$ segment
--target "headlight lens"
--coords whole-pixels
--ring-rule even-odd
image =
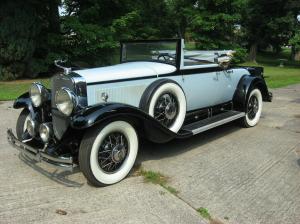
[[[71,114],[76,106],[77,106],[77,102],[75,94],[70,90],[67,88],[62,88],[56,92],[55,98],[55,102],[58,109],[61,112],[67,116],[71,115]]]
[[[39,129],[39,133],[41,138],[44,143],[49,142],[50,139],[53,133],[52,123],[44,123],[40,125]]]
[[[42,91],[43,93],[43,88],[45,88],[45,87],[38,83],[33,83],[30,88],[29,90],[30,96],[32,102],[35,107],[39,107],[42,103],[43,102],[42,95],[43,97]]]
[[[26,127],[26,128],[30,136],[34,137],[36,135],[37,123],[30,118],[27,120]]]

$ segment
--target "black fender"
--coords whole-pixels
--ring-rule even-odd
[[[175,138],[181,138],[188,137],[192,135],[192,133],[183,131],[177,134],[171,131],[156,120],[152,117],[138,108],[129,105],[118,103],[103,103],[90,106],[80,111],[71,118],[70,124],[71,128],[79,130],[85,130],[97,125],[101,124],[118,119],[119,120],[125,120],[131,123],[137,130],[139,135],[141,135],[149,140],[154,142],[161,143],[169,141]]]
[[[173,83],[177,85],[181,88],[183,93],[185,94],[182,88],[176,81],[168,79],[159,79],[150,84],[143,93],[139,104],[139,108],[145,112],[148,113],[150,102],[153,95],[160,86],[166,83]]]
[[[27,108],[33,115],[34,111],[34,107],[33,107],[31,99],[30,100],[29,92],[27,92],[21,95],[14,101],[13,108],[16,109]]]
[[[51,104],[50,95],[49,93],[49,98],[42,106],[37,108],[33,106],[30,96],[29,92],[27,92],[21,95],[14,101],[13,106],[14,109],[18,109],[25,108],[29,110],[32,119],[37,120],[41,122],[45,117],[45,114],[49,114],[46,112],[51,110]],[[49,92],[51,91],[49,90],[48,90]],[[48,118],[48,115],[47,116]]]
[[[264,79],[263,76],[243,75],[245,76],[242,76],[238,84],[235,92],[233,97],[233,101],[234,109],[240,111],[246,112],[246,101],[250,92],[253,88],[257,88],[261,91],[263,99],[263,101],[271,102],[272,100],[272,95],[268,90],[268,88]]]

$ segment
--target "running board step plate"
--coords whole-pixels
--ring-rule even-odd
[[[228,111],[222,113],[203,120],[195,122],[196,123],[188,124],[181,129],[192,132],[193,134],[194,135],[208,130],[232,121],[236,120],[245,116],[245,114],[244,112],[234,111]]]

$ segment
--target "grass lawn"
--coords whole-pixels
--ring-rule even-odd
[[[257,60],[257,64],[248,62],[242,64],[242,65],[247,66],[260,66],[264,67],[264,74],[266,77],[266,81],[268,85],[269,88],[277,88],[293,84],[300,83],[300,62],[296,62],[288,60],[289,61],[284,62],[284,67],[279,67],[280,61],[279,63],[279,59],[288,59],[289,55],[289,51],[285,49],[282,53],[276,56],[268,53],[265,53],[258,55]]]
[[[22,94],[28,91],[30,86],[32,82],[40,82],[47,87],[50,87],[50,80],[48,79],[30,79],[26,80],[20,80],[14,81],[0,82],[0,100],[11,100],[15,99]]]
[[[289,60],[284,63],[285,67],[282,68],[278,66],[280,63],[278,59],[288,59],[289,55],[289,49],[284,49],[281,54],[276,56],[268,53],[264,53],[257,56],[257,64],[247,62],[242,64],[244,66],[263,66],[265,69],[266,82],[267,82],[269,88],[276,88],[285,86],[297,83],[300,83],[300,62],[294,62]],[[0,82],[0,100],[11,100],[15,99],[20,95],[25,92],[27,92],[29,88],[31,83],[35,81],[41,81],[45,86],[50,87],[50,83],[49,79],[37,79],[33,80],[20,80],[8,82]]]
[[[267,84],[269,88],[277,88],[282,87],[293,84],[300,83],[300,66],[298,67],[290,67],[286,66],[283,68],[276,66],[272,66],[261,63],[256,64],[252,63],[245,63],[242,65],[255,66],[260,66],[264,67],[264,76],[265,74]]]

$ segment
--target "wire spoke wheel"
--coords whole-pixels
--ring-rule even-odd
[[[263,101],[261,91],[257,88],[253,88],[255,89],[252,89],[248,97],[246,105],[246,115],[241,121],[242,126],[247,127],[245,128],[253,127],[258,124],[259,121],[261,116],[263,104]]]
[[[114,132],[109,134],[104,138],[98,152],[98,162],[99,166],[104,172],[109,173],[113,173],[119,170],[126,158],[129,152],[128,142],[124,134],[120,132]]]
[[[89,130],[84,136],[79,148],[79,162],[80,168],[89,183],[93,184],[95,186],[105,186],[117,183],[126,177],[132,168],[135,162],[137,156],[139,144],[137,132],[133,126],[128,122],[124,120],[112,120]]]
[[[253,120],[255,118],[259,108],[259,103],[257,97],[254,95],[252,95],[248,102],[248,116],[250,120]]]
[[[173,125],[174,121],[175,121],[179,110],[178,105],[177,99],[176,98],[172,93],[166,92],[164,93],[162,93],[158,98],[157,102],[155,103],[154,110],[154,118],[156,119],[162,124],[167,127],[169,127]]]
[[[144,91],[140,104],[140,108],[151,116],[163,126],[176,134],[181,128],[184,122],[186,115],[186,98],[182,88],[175,82],[171,80],[165,79],[161,79],[154,82]]]

